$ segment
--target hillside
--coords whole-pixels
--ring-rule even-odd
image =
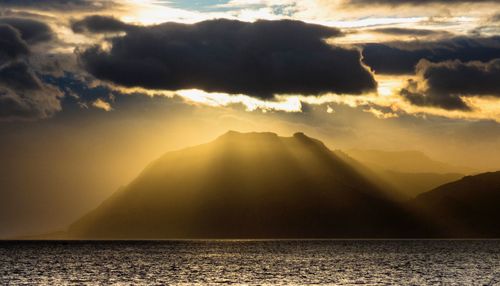
[[[415,200],[411,202],[413,206],[419,209],[422,214],[433,219],[448,236],[459,237],[500,237],[500,172],[490,172],[472,176],[467,176],[457,181],[443,185],[433,190],[418,196]]]
[[[406,210],[387,196],[384,191],[350,164],[331,151],[319,141],[297,132],[293,137],[280,137],[273,133],[246,133],[229,132],[214,141],[206,144],[168,153],[152,163],[131,183],[72,225],[67,232],[68,238],[105,239],[176,238],[307,238],[330,237],[405,237],[426,236],[431,230],[421,228],[422,224]]]

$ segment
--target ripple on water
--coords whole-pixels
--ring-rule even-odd
[[[365,240],[330,240],[326,241],[158,241],[136,242],[0,242],[0,284],[77,285],[148,284],[241,284],[260,285],[264,284],[283,285],[323,284],[346,285],[362,284],[377,285],[395,284],[400,285],[500,285],[500,241],[494,240],[449,241],[441,240],[405,240],[401,241]]]

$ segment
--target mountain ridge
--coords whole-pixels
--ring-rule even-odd
[[[320,141],[299,132],[290,137],[281,137],[273,133],[242,133],[230,131],[211,142],[167,153],[147,166],[136,179],[97,208],[69,227],[69,236],[78,238],[279,238],[356,237],[378,237],[415,236],[414,229],[422,227],[416,218],[390,198],[378,187],[333,152]]]
[[[486,217],[500,218],[495,211],[496,203],[500,201],[500,172],[487,175],[467,176],[457,181],[445,184],[406,202],[401,202],[388,191],[386,182],[370,169],[341,151],[332,151],[322,142],[299,132],[290,137],[281,137],[274,133],[243,133],[229,131],[211,142],[174,151],[168,152],[152,162],[129,184],[116,192],[95,209],[71,225],[65,234],[65,239],[265,239],[288,238],[451,238],[500,237],[500,232],[491,229],[499,224]],[[474,182],[483,182],[482,188],[487,189],[476,201],[479,205],[473,206],[465,199],[448,195],[455,188],[459,188],[466,181],[465,198],[470,198],[474,190]],[[486,216],[473,214],[485,206],[484,202],[490,203],[493,211],[485,212]],[[484,176],[493,178],[481,181]],[[451,197],[443,201],[442,197]]]
[[[433,217],[440,226],[449,236],[456,237],[500,237],[500,213],[499,209],[500,197],[500,171],[495,172],[488,172],[472,176],[466,176],[459,180],[445,184],[430,191],[417,196],[411,203],[424,215]]]

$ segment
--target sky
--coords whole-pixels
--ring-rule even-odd
[[[500,2],[492,0],[210,0],[199,1],[155,0],[104,1],[82,0],[0,0],[0,197],[0,237],[57,229],[75,219],[131,180],[150,162],[167,151],[207,142],[229,130],[248,131],[269,131],[288,136],[299,131],[324,141],[331,149],[419,150],[437,160],[482,171],[500,170],[500,15]]]

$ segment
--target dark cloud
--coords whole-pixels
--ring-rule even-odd
[[[469,61],[479,61],[486,62],[496,58],[500,58],[500,36],[495,37],[481,38],[458,37],[443,40],[426,42],[419,41],[409,42],[375,43],[371,43],[363,45],[363,61],[374,70],[377,74],[410,74],[414,72],[416,64],[423,59],[435,62],[452,60]]]
[[[25,41],[21,37],[19,31],[15,29],[11,26],[3,24],[0,24],[0,65],[8,61],[19,57],[20,56],[29,54],[29,49]]]
[[[37,21],[21,18],[0,18],[0,120],[27,119],[45,118],[60,110],[60,103],[59,99],[62,95],[58,89],[41,81],[39,75],[34,71],[33,67],[29,64],[31,55],[30,50],[30,46],[43,41],[49,41],[52,37],[52,32],[46,24]]]
[[[30,67],[24,62],[14,62],[0,68],[0,120],[21,119],[30,119],[45,118],[50,116],[55,112],[60,110],[60,103],[59,99],[63,94],[55,87],[42,83],[38,77]]]
[[[497,3],[497,0],[347,0],[348,5],[349,4],[362,5],[367,4],[392,5],[390,6],[403,5],[415,5],[438,4],[453,4],[476,3]]]
[[[407,86],[400,91],[401,96],[407,100],[414,105],[421,106],[437,107],[448,110],[454,110],[471,111],[470,107],[459,97],[455,95],[434,93],[432,90],[422,91],[418,90],[418,83],[413,80],[409,80]]]
[[[102,9],[111,5],[114,2],[110,0],[43,0],[0,0],[0,6],[6,8],[27,8],[41,10],[63,10],[67,11],[82,10],[95,10]]]
[[[432,63],[425,60],[421,61],[417,66],[418,80],[409,82],[407,87],[401,90],[401,95],[415,105],[426,106],[432,106],[450,110],[469,110],[471,109],[459,96],[491,96],[500,97],[500,59],[496,59],[486,63],[480,62],[469,62],[465,63],[457,60],[438,63]]]
[[[492,22],[500,22],[500,13],[493,15],[489,20]]]
[[[25,18],[5,17],[0,17],[0,65],[5,63],[7,61],[19,58],[21,56],[27,56],[29,53],[29,46],[43,41],[47,41],[53,39],[53,33],[49,26],[42,22]]]
[[[368,31],[379,33],[391,35],[402,36],[423,36],[444,35],[449,35],[449,32],[440,30],[420,29],[403,28],[393,27],[390,27],[386,28],[382,28],[372,29]]]
[[[25,18],[5,17],[0,17],[0,24],[9,25],[18,30],[23,40],[31,44],[36,43],[47,41],[51,40],[54,36],[52,31],[50,27],[46,24],[42,22],[35,20]]]
[[[24,62],[16,62],[11,64],[7,65],[0,70],[0,81],[4,86],[9,87],[13,89],[22,91],[27,90],[34,90],[42,88],[42,84],[33,72],[29,69],[28,65]]]
[[[105,16],[96,15],[90,16],[77,21],[74,21],[71,26],[73,31],[76,33],[90,32],[93,33],[105,33],[126,31],[134,28],[134,26],[126,24],[115,18]]]
[[[240,93],[262,98],[272,98],[274,94],[296,93],[305,94],[319,94],[330,92],[358,94],[375,89],[376,83],[371,75],[360,63],[359,51],[330,46],[324,39],[341,35],[339,29],[289,20],[275,21],[259,21],[251,23],[221,19],[201,22],[191,25],[175,23],[165,23],[161,25],[131,29],[123,36],[112,38],[112,47],[108,52],[96,47],[87,50],[80,54],[81,64],[95,77],[124,86],[171,90],[198,88],[210,92]]]

